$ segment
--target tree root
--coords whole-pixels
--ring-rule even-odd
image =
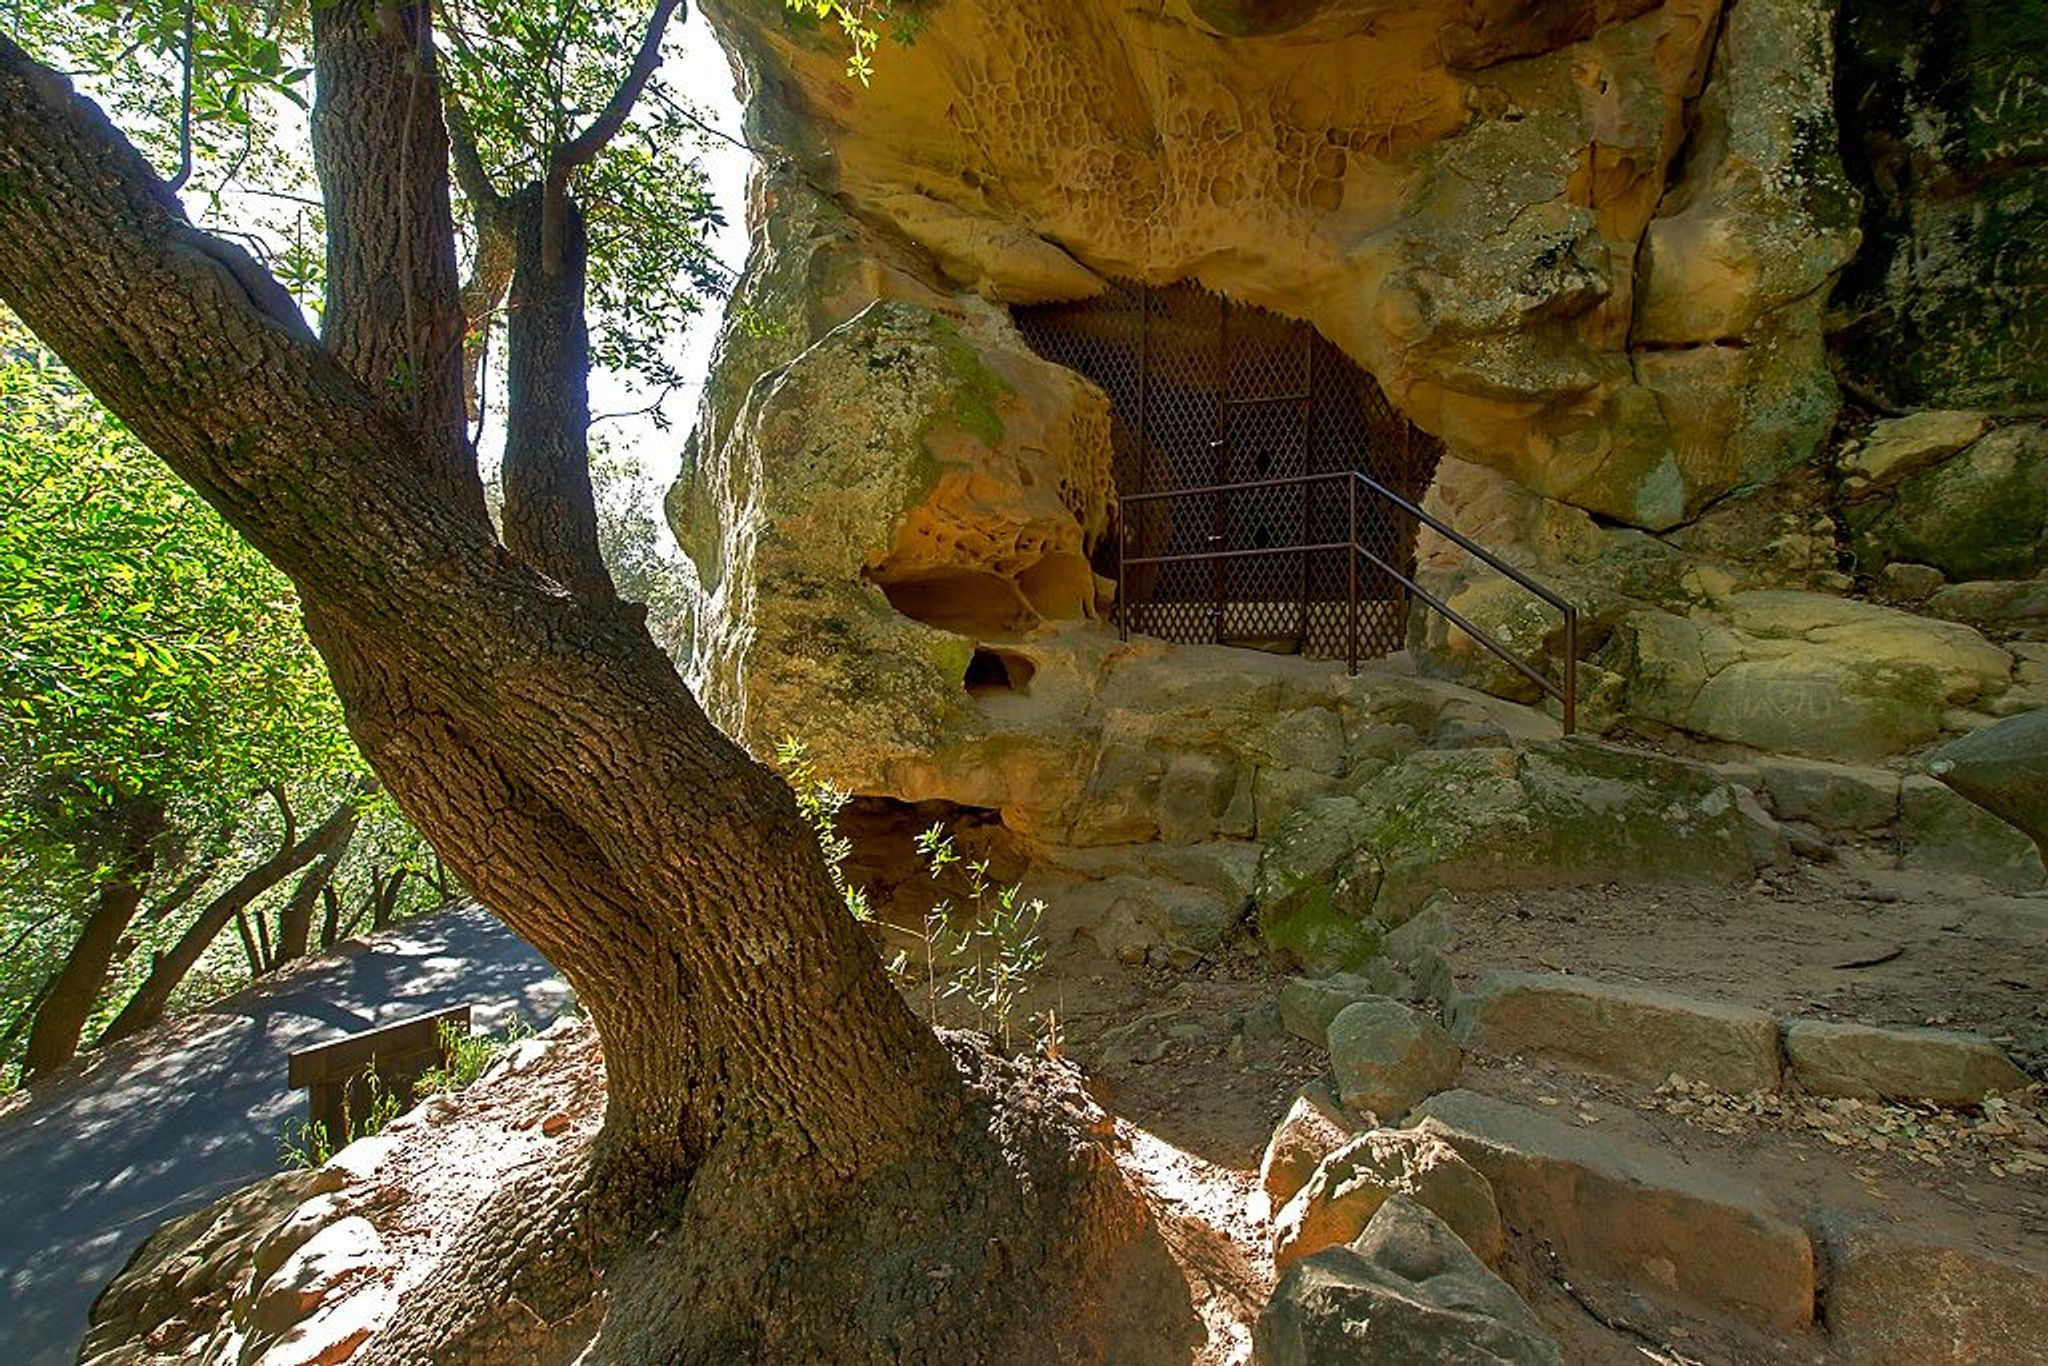
[[[397,1320],[366,1344],[364,1360],[395,1363],[580,1362],[589,1363],[961,1363],[1185,1363],[1203,1334],[1186,1285],[1140,1193],[1113,1159],[1114,1122],[1087,1098],[1073,1069],[1051,1062],[1000,1058],[974,1035],[945,1038],[963,1083],[957,1103],[918,1146],[849,1183],[807,1161],[775,1130],[727,1135],[680,1190],[647,1191],[634,1211],[592,1198],[579,1169],[547,1172],[484,1206],[440,1275],[407,1296]]]

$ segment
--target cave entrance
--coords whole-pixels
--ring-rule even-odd
[[[1433,478],[1443,445],[1396,412],[1375,379],[1304,322],[1286,318],[1185,282],[1162,287],[1117,283],[1096,299],[1015,308],[1019,330],[1039,355],[1088,377],[1110,396],[1119,525],[1097,570],[1117,577],[1119,627],[1185,643],[1218,643],[1351,661],[1389,654],[1405,645],[1417,522],[1386,495],[1417,504]]]

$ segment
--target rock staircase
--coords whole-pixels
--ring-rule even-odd
[[[1268,1314],[1291,1325],[1316,1311],[1305,1289],[1345,1259],[1391,1193],[1431,1207],[1454,1230],[1488,1226],[1454,1167],[1482,1177],[1508,1250],[1488,1238],[1471,1249],[1527,1293],[1565,1284],[1584,1309],[1599,1302],[1629,1305],[1627,1333],[1672,1347],[1671,1360],[1694,1360],[1657,1332],[1685,1339],[1685,1323],[1723,1326],[1722,1350],[1777,1359],[1878,1363],[2048,1362],[2048,1259],[2020,1260],[1910,1217],[1789,1196],[1784,1182],[1754,1177],[1608,1109],[1612,1124],[1590,1108],[1504,1085],[1502,1069],[1532,1069],[1560,1092],[1578,1075],[1609,1089],[1654,1087],[1678,1076],[1704,1092],[1913,1099],[1964,1107],[2030,1082],[1991,1041],[1965,1033],[1780,1019],[1754,1008],[1554,973],[1494,972],[1449,1002],[1447,1035],[1425,1015],[1363,991],[1374,984],[1359,977],[1286,984],[1280,1010],[1289,1028],[1330,1048],[1333,1083],[1306,1089],[1268,1144],[1263,1172],[1283,1279]],[[1416,1066],[1415,1055],[1439,1033],[1463,1050],[1462,1064]],[[1307,1279],[1293,1268],[1336,1257]]]

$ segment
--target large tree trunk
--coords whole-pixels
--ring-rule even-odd
[[[333,948],[342,937],[342,903],[338,892],[331,881],[322,889],[321,898],[323,911],[320,943],[323,950]]]
[[[509,413],[504,460],[504,535],[506,547],[581,598],[604,603],[616,595],[600,553],[587,452],[589,344],[585,310],[587,238],[580,206],[565,190],[552,205],[538,182],[512,199],[517,253],[511,291],[506,360]],[[551,214],[558,222],[552,233],[546,229]]]
[[[32,1077],[67,1062],[76,1055],[85,1026],[103,990],[121,940],[139,908],[154,858],[155,842],[162,833],[165,813],[162,804],[143,797],[127,801],[113,816],[116,827],[106,875],[97,888],[94,907],[64,963],[41,998],[27,1039],[22,1067],[25,1076]]]
[[[348,839],[359,820],[357,803],[363,793],[360,787],[346,795],[320,825],[300,839],[287,835],[288,844],[249,871],[209,903],[169,950],[156,954],[149,973],[98,1041],[106,1045],[146,1029],[161,1019],[173,994],[221,932],[263,894]],[[250,948],[253,972],[260,972],[270,956],[266,943]],[[258,921],[259,936],[267,941],[267,929]]]
[[[392,869],[388,877],[381,874],[373,875],[370,924],[375,931],[382,931],[393,923],[397,906],[410,870],[401,866]]]
[[[843,909],[789,789],[712,727],[638,618],[607,596],[579,596],[497,541],[479,506],[449,494],[432,429],[315,341],[241,253],[192,229],[149,170],[92,110],[0,38],[0,295],[167,461],[294,580],[362,750],[408,814],[475,893],[565,973],[603,1037],[609,1102],[593,1163],[486,1208],[445,1274],[414,1294],[369,1351],[386,1361],[530,1360],[573,1351],[603,1313],[595,1361],[1167,1360],[1185,1347],[1187,1298],[1141,1203],[1082,1127],[1098,1120],[1068,1081],[1050,1095],[1045,1072],[939,1041],[892,989],[867,938]],[[592,1270],[609,1266],[603,1300],[593,1298]]]
[[[422,59],[432,43],[427,6],[386,0],[331,0],[311,6],[316,72],[311,137],[327,215],[327,276],[352,280],[351,290],[329,292],[322,336],[335,356],[401,414],[419,435],[423,471],[448,498],[475,515],[483,510],[483,493],[468,442],[464,388],[463,342],[467,323],[458,282],[440,85],[432,61]]]

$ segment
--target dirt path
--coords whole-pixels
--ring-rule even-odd
[[[1747,889],[1676,884],[1504,893],[1461,898],[1452,961],[1464,987],[1490,967],[1546,969],[1751,1004],[1780,1014],[1888,1026],[1932,1026],[1982,1032],[2038,1077],[2048,1074],[2048,895],[2003,894],[1970,877],[1891,870],[1847,856],[1838,864],[1801,867],[1765,877]]]

